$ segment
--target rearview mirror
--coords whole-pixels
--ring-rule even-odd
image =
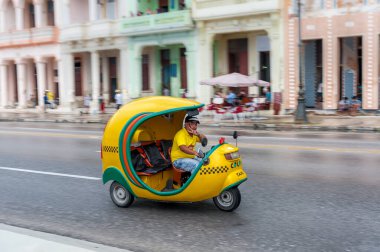
[[[233,138],[236,139],[238,138],[238,133],[239,132],[235,131],[233,133]]]
[[[202,137],[201,143],[203,147],[207,146],[208,141],[206,137],[204,137],[203,139]]]

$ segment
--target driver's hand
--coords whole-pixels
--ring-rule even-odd
[[[200,158],[204,158],[205,154],[201,151],[200,150],[197,154],[198,157]]]

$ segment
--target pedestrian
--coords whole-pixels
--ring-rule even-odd
[[[91,96],[92,95],[88,94],[84,97],[83,104],[85,109],[84,113],[87,113],[88,114],[90,109],[91,97]]]
[[[120,90],[116,90],[115,92],[116,92],[114,99],[115,97],[116,106],[117,111],[121,106],[123,104],[122,97],[122,93],[121,95]]]
[[[166,86],[163,90],[163,95],[166,96],[170,96],[170,91]]]
[[[54,93],[52,91],[48,90],[47,95],[49,103],[50,108],[53,109],[55,108],[54,95]]]
[[[340,112],[347,111],[349,110],[350,104],[350,103],[347,97],[343,97],[343,99],[339,101],[338,108]]]
[[[358,96],[352,96],[352,98],[350,104],[350,114],[352,115],[356,115],[357,112],[361,110],[361,101],[356,97]]]
[[[323,102],[323,83],[321,83],[323,82],[319,83],[317,90],[317,102]]]
[[[234,106],[235,104],[235,102],[237,98],[236,94],[233,91],[231,87],[229,90],[228,96],[227,94],[226,98],[226,102],[231,106]]]
[[[182,94],[182,98],[187,98],[188,97],[188,93],[187,89],[185,89]]]
[[[104,114],[105,112],[105,104],[104,99],[101,93],[99,96],[99,108],[100,112]]]
[[[49,109],[50,105],[48,97],[48,90],[45,90],[44,97],[43,96],[44,102],[44,112],[48,111],[47,110],[48,107]]]

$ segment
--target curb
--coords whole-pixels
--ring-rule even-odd
[[[334,132],[351,132],[374,133],[380,133],[380,126],[376,127],[354,126],[334,126],[314,125],[310,124],[308,125],[302,124],[264,123],[260,123],[250,122],[244,125],[236,123],[223,122],[221,123],[216,123],[213,121],[201,121],[201,123],[204,128],[221,129],[235,128],[251,130],[276,131],[311,131]],[[0,122],[34,122],[57,123],[67,123],[90,124],[106,124],[110,118],[104,119],[64,119],[66,118],[58,119],[36,118],[0,118]]]

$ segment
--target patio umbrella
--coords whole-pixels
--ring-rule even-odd
[[[250,77],[254,82],[255,83],[254,86],[265,87],[269,87],[270,85],[270,83],[266,81],[257,79],[255,77],[251,76]]]
[[[203,85],[219,86],[224,87],[242,87],[257,86],[264,85],[264,81],[258,80],[249,76],[248,76],[238,73],[234,72],[236,73],[232,73],[215,77],[210,79],[199,82]],[[269,82],[268,85],[269,87]]]

